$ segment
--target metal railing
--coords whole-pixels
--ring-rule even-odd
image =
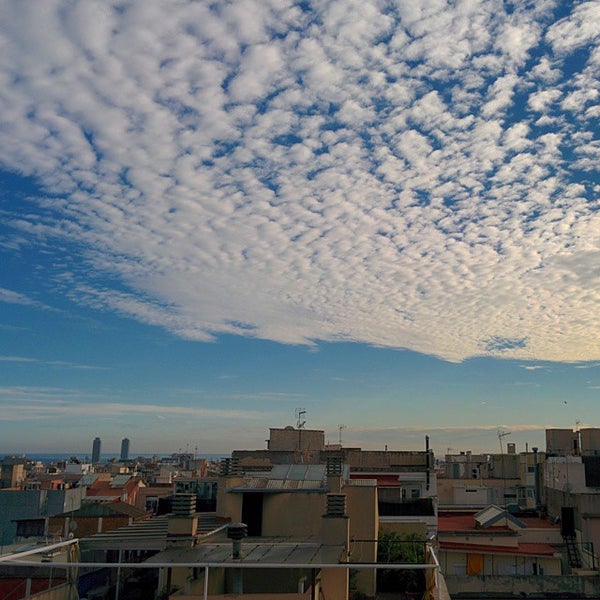
[[[131,573],[140,570],[155,570],[187,568],[203,572],[203,599],[208,600],[210,569],[288,569],[311,570],[331,569],[360,570],[407,570],[432,572],[436,589],[439,581],[439,562],[433,548],[427,545],[424,559],[431,562],[414,563],[402,562],[348,562],[340,563],[300,562],[296,563],[234,562],[155,562],[151,563],[80,561],[78,554],[78,538],[68,541],[6,555],[0,556],[0,566],[49,568],[65,569],[69,583],[76,585],[77,577],[81,570],[90,569],[96,570],[105,569],[117,570],[113,585],[115,589],[114,598],[118,600],[122,589],[122,571],[126,570]],[[56,549],[68,549],[66,561],[41,562],[25,559],[37,554],[46,554]]]

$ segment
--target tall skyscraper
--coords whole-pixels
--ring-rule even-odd
[[[121,447],[120,460],[128,460],[129,458],[129,449],[130,441],[128,438],[124,438],[121,443]]]
[[[92,455],[92,463],[99,463],[100,461],[101,449],[101,439],[98,437],[96,437],[93,442]]]

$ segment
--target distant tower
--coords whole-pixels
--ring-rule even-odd
[[[120,459],[121,461],[125,461],[129,459],[129,449],[130,441],[128,438],[124,438],[121,443],[121,448]]]
[[[101,439],[98,437],[96,437],[93,442],[92,455],[92,463],[95,464],[100,462],[101,448]]]

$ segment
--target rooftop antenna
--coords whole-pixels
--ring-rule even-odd
[[[503,431],[502,429],[498,429],[498,430],[497,434],[500,446],[501,454],[505,453],[504,452],[502,440],[505,437],[511,434],[511,432],[509,431]]]
[[[307,412],[305,408],[296,408],[296,421],[297,419],[296,427],[297,429],[301,429],[305,427],[306,421],[302,419],[306,415],[306,411]]]
[[[340,448],[342,445],[342,432],[346,427],[346,425],[342,424],[338,424],[339,438],[339,442]]]

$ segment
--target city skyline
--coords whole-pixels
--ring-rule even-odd
[[[135,439],[135,452],[172,452],[188,444],[207,454],[262,447],[269,428],[294,424],[295,409],[307,409],[308,427],[325,430],[331,443],[338,439],[340,424],[346,444],[366,448],[420,449],[427,434],[438,454],[449,448],[490,452],[498,448],[498,430],[510,431],[510,441],[542,447],[545,427],[596,426],[600,378],[600,186],[597,175],[600,8],[597,2],[417,2],[413,3],[242,1],[233,4],[184,2],[168,7],[157,1],[104,3],[85,0],[74,3],[4,3],[0,9],[0,132],[0,452],[86,451],[95,435],[117,452],[121,438]]]

